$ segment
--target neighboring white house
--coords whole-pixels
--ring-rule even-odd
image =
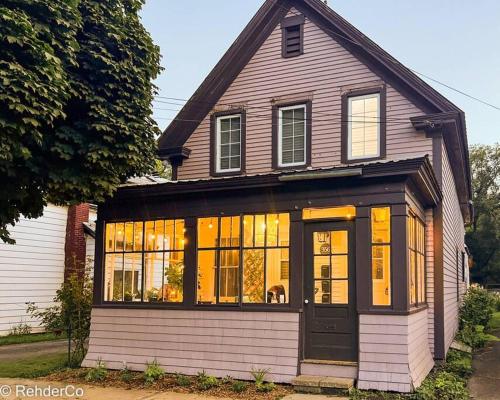
[[[33,333],[40,329],[38,322],[31,319],[26,313],[27,302],[35,302],[38,306],[45,307],[51,305],[57,289],[61,286],[64,279],[65,269],[65,260],[72,247],[65,246],[69,230],[79,229],[83,232],[82,222],[78,219],[68,218],[70,208],[51,205],[45,208],[43,216],[37,219],[29,219],[23,218],[10,230],[12,238],[16,240],[16,245],[9,245],[0,241],[0,335],[6,335],[15,327],[25,324],[31,325]],[[94,240],[89,229],[85,229],[84,239],[86,251],[93,251],[94,245]],[[95,221],[96,208],[83,205],[84,213],[88,222]],[[78,239],[79,235],[72,235]]]

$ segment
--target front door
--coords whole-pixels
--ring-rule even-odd
[[[354,223],[347,221],[338,222],[316,223],[307,224],[305,232],[305,276],[304,287],[305,335],[304,358],[339,361],[357,361],[357,318],[355,300]]]

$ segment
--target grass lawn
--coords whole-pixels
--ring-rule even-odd
[[[0,346],[6,345],[17,344],[31,343],[49,341],[64,339],[67,336],[64,334],[58,336],[51,332],[49,333],[42,333],[22,335],[16,335],[0,336]]]
[[[489,325],[490,330],[500,330],[500,311],[494,313]]]
[[[57,353],[53,354],[46,354],[37,356],[33,356],[26,358],[22,358],[14,360],[0,360],[0,377],[7,378],[34,378],[48,375],[51,373],[65,368],[67,363],[67,353]]]

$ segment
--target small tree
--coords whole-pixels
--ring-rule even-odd
[[[90,327],[93,292],[92,282],[89,269],[87,269],[84,274],[73,273],[61,286],[53,300],[56,305],[43,309],[39,308],[35,303],[28,303],[28,307],[27,312],[33,317],[41,320],[41,324],[47,331],[71,331],[71,338],[72,348],[70,358],[70,366],[77,366],[82,362],[86,352],[86,343],[90,333]]]

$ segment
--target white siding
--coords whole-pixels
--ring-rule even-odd
[[[21,323],[27,323],[35,328],[38,327],[38,323],[26,316],[26,302],[34,302],[43,307],[51,304],[56,291],[63,281],[64,273],[64,252],[67,216],[67,208],[50,205],[45,208],[43,217],[33,220],[23,219],[10,230],[12,238],[16,240],[16,245],[10,245],[0,242],[0,335],[6,335],[12,327]]]
[[[250,372],[252,368],[270,368],[269,378],[276,382],[289,382],[296,376],[298,363],[299,323],[299,315],[294,313],[225,311],[151,310],[110,309],[93,309],[89,350],[83,364],[87,367],[93,366],[100,357],[110,369],[121,369],[124,361],[131,370],[144,370],[146,362],[157,360],[167,372],[176,372],[192,375],[204,370],[209,374],[219,377],[229,375],[238,379],[251,379]]]

